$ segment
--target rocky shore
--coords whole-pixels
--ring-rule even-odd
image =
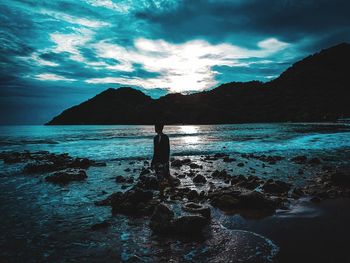
[[[67,154],[56,154],[45,151],[35,152],[0,152],[0,159],[6,167],[17,166],[21,175],[40,178],[40,182],[67,189],[72,184],[82,185],[88,184],[90,172],[98,168],[100,172],[109,171],[110,176],[101,178],[101,180],[110,180],[109,185],[114,184],[117,191],[105,191],[95,184],[90,187],[102,189],[101,194],[94,197],[92,206],[110,208],[111,218],[90,223],[90,230],[96,233],[112,230],[116,221],[112,218],[125,217],[132,221],[143,222],[154,236],[165,239],[174,244],[179,240],[195,240],[197,245],[203,246],[201,253],[212,262],[226,262],[230,259],[239,257],[243,262],[272,262],[278,251],[278,247],[254,233],[222,228],[218,212],[226,216],[238,215],[248,220],[262,220],[281,211],[290,211],[298,200],[305,200],[311,204],[318,204],[326,200],[350,197],[350,175],[346,166],[336,165],[325,158],[302,155],[289,156],[246,154],[228,154],[219,153],[207,156],[177,157],[171,159],[171,173],[176,182],[174,186],[167,185],[162,197],[159,192],[160,183],[149,166],[149,161],[145,159],[106,162],[99,162],[85,158],[72,157]],[[111,172],[118,166],[118,174]],[[139,262],[137,258],[131,257],[131,261]],[[252,261],[250,256],[253,250],[255,254]],[[239,250],[246,251],[243,255]],[[177,258],[173,253],[171,258]],[[225,247],[232,245],[232,249]],[[112,170],[108,170],[110,165]]]
[[[136,178],[123,175],[116,176],[115,181],[124,190],[114,193],[102,200],[96,200],[95,205],[100,206],[110,206],[113,214],[121,214],[136,217],[147,216],[150,220],[150,227],[156,234],[179,235],[187,235],[198,234],[211,224],[211,208],[215,207],[229,214],[239,214],[250,217],[259,218],[272,214],[278,209],[287,209],[293,200],[306,197],[313,202],[319,202],[325,199],[341,197],[350,197],[350,174],[346,171],[339,170],[335,167],[329,166],[317,157],[297,156],[287,159],[282,156],[246,154],[235,156],[220,153],[210,156],[202,156],[194,161],[189,158],[172,158],[171,163],[171,171],[177,182],[176,186],[166,188],[165,197],[159,198],[159,182],[151,169],[147,160],[139,160],[142,164],[140,169],[133,168],[134,162],[129,162],[126,172],[132,171],[139,172],[139,176]],[[23,164],[23,174],[42,174],[47,182],[64,185],[74,181],[84,181],[88,176],[87,169],[92,166],[106,166],[106,163],[98,162],[84,158],[75,158],[65,154],[55,154],[45,151],[36,152],[1,152],[0,157],[6,165],[18,163]],[[268,166],[273,166],[282,161],[299,166],[298,174],[302,176],[306,170],[318,171],[308,177],[301,186],[297,186],[292,183],[276,179],[264,179],[257,174],[268,176],[260,170]],[[233,174],[234,170],[232,167],[246,167],[250,175]],[[259,167],[249,167],[249,160],[259,161]],[[226,164],[227,169],[210,169],[210,167],[221,167]],[[109,224],[102,224],[98,229]]]

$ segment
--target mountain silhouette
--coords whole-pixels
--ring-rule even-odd
[[[108,89],[79,105],[67,109],[46,124],[51,125],[86,124],[152,124],[158,121],[162,121],[167,124],[207,124],[261,122],[308,121],[327,121],[350,116],[350,105],[349,101],[350,89],[350,44],[342,43],[307,57],[295,63],[277,78],[265,83],[257,81],[245,82],[233,82],[221,85],[211,90],[187,95],[179,94],[169,94],[154,100],[140,91],[127,87],[116,89]]]

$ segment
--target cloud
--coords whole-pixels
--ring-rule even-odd
[[[77,81],[74,79],[70,79],[65,77],[50,73],[42,73],[44,74],[39,74],[35,76],[36,79],[44,81]]]
[[[64,21],[69,23],[86,27],[97,28],[110,25],[109,24],[109,23],[97,20],[93,20],[89,19],[76,17],[60,12],[52,11],[44,9],[42,9],[39,13],[50,16],[56,19]]]
[[[0,89],[3,105],[10,101],[10,111],[16,112],[19,121],[22,115],[30,120],[29,108],[34,111],[33,120],[38,116],[39,106],[34,110],[37,94],[45,94],[37,104],[49,105],[45,117],[54,115],[68,106],[81,102],[106,88],[131,85],[154,97],[160,96],[170,92],[197,91],[214,87],[224,82],[257,80],[266,81],[277,76],[294,62],[305,56],[340,42],[350,41],[350,21],[348,13],[350,2],[345,0],[310,0],[306,1],[290,0],[286,1],[274,0],[198,0],[194,1],[178,0],[71,0],[51,1],[13,0],[0,3]],[[24,99],[19,95],[25,93],[31,103],[26,109],[15,105]],[[0,115],[10,114],[4,105],[1,109]]]
[[[248,49],[225,43],[223,44],[213,45],[203,40],[195,40],[186,42],[182,44],[174,44],[161,40],[152,40],[140,38],[135,40],[134,48],[127,48],[117,45],[103,42],[92,45],[95,49],[99,57],[119,60],[120,64],[114,67],[116,70],[129,72],[133,70],[132,64],[141,64],[146,71],[159,73],[160,75],[154,78],[148,78],[144,79],[137,77],[109,77],[88,79],[86,82],[95,84],[102,83],[114,83],[139,86],[146,88],[167,88],[174,92],[183,92],[189,90],[202,90],[210,88],[218,84],[215,79],[216,73],[212,68],[215,66],[226,66],[235,67],[244,65],[249,67],[249,64],[240,59],[269,57],[275,53],[288,47],[288,43],[282,42],[273,38],[266,39],[257,43],[258,49]]]

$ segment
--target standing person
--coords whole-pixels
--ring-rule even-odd
[[[155,132],[158,134],[153,138],[154,148],[154,152],[151,164],[151,168],[155,170],[156,176],[160,183],[160,196],[163,197],[163,193],[165,186],[165,180],[169,183],[172,188],[173,184],[173,181],[169,171],[169,162],[170,150],[169,137],[163,133],[164,124],[155,124]]]

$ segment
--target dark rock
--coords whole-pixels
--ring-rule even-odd
[[[227,170],[224,170],[220,171],[216,170],[212,173],[212,177],[215,178],[219,178],[223,179],[228,178],[231,176],[225,171]]]
[[[236,165],[239,167],[243,167],[244,165],[245,164],[241,162]]]
[[[84,170],[70,169],[66,169],[68,170],[57,172],[56,172],[53,174],[46,177],[45,180],[49,182],[62,184],[66,184],[72,181],[81,181],[86,179],[87,177],[86,173]]]
[[[187,195],[187,197],[189,200],[193,200],[198,198],[199,196],[197,191],[195,190],[190,190]]]
[[[203,184],[207,182],[206,178],[202,175],[201,174],[197,174],[193,179],[193,182],[197,184],[197,183],[199,184]]]
[[[156,177],[156,176],[149,174],[145,175],[141,175],[137,184],[140,188],[152,190],[158,190],[159,188],[159,182]]]
[[[224,157],[223,159],[223,163],[224,162],[230,163],[236,161],[236,159],[235,158],[231,158],[227,156],[228,157]]]
[[[145,168],[143,167],[140,173],[140,176],[145,175],[151,173],[150,169]]]
[[[178,167],[178,168],[182,166],[183,165],[192,163],[191,162],[191,160],[187,158],[185,159],[175,159],[175,160],[171,162],[171,166],[174,167]]]
[[[149,215],[152,213],[155,206],[158,202],[152,202],[153,196],[153,192],[144,190],[137,187],[134,187],[126,192],[118,195],[113,196],[110,201],[110,205],[112,206],[112,214],[122,214],[139,216],[144,215]]]
[[[106,221],[100,222],[102,223],[97,223],[93,225],[92,225],[90,229],[94,231],[103,229],[108,227],[112,224],[110,222],[105,220]]]
[[[211,200],[211,204],[224,210],[241,209],[246,209],[269,210],[273,210],[276,208],[276,204],[271,200],[266,197],[262,194],[258,192],[254,191],[244,192],[243,193],[235,191],[227,192],[229,191],[224,191],[222,194],[218,193],[212,195]]]
[[[90,165],[96,167],[106,167],[107,165],[107,163],[103,162],[94,162]]]
[[[124,183],[126,181],[124,177],[119,175],[120,176],[116,176],[115,181],[118,183]]]
[[[121,192],[117,192],[112,194],[105,199],[100,201],[96,201],[95,204],[97,206],[109,206],[113,203],[121,202],[123,199],[123,193]]]
[[[129,184],[135,183],[134,182],[134,178],[130,177],[126,178],[126,181],[125,182]]]
[[[173,222],[173,228],[175,232],[175,233],[180,234],[189,235],[196,234],[200,234],[205,226],[208,224],[208,219],[204,217],[201,215],[185,215],[174,219]]]
[[[201,165],[199,165],[195,163],[192,163],[188,165],[191,167],[189,168],[194,169],[201,169],[204,167]]]
[[[256,179],[249,179],[247,180],[243,180],[236,184],[236,186],[242,187],[248,189],[252,190],[256,188],[260,185],[260,181]]]
[[[295,163],[302,164],[306,162],[307,161],[307,157],[303,155],[304,156],[296,156],[292,158],[291,157],[291,161]]]
[[[308,162],[309,164],[313,165],[317,165],[321,164],[321,160],[320,159],[315,157],[315,158],[310,159]]]
[[[129,168],[124,169],[125,172],[130,172],[132,170]]]
[[[330,177],[331,182],[335,185],[347,187],[350,187],[350,174],[347,174],[343,172],[334,172]]]
[[[211,211],[209,207],[209,206],[201,204],[190,202],[187,203],[182,206],[182,208],[183,210],[190,213],[199,214],[208,219],[210,219],[211,215]]]
[[[302,189],[301,188],[297,188],[297,187],[293,189],[291,193],[291,197],[295,199],[299,199],[300,197],[304,195],[304,193]]]
[[[150,227],[154,232],[159,233],[166,234],[172,231],[173,225],[172,225],[174,217],[174,213],[169,207],[164,204],[158,204],[160,205],[156,206],[150,220]]]
[[[30,173],[37,173],[50,172],[58,170],[60,170],[60,166],[59,168],[54,162],[48,161],[38,161],[36,162],[27,164],[24,168],[24,171]]]
[[[313,197],[309,200],[312,202],[317,203],[321,202],[321,199],[318,197]]]
[[[278,181],[267,181],[262,187],[263,191],[270,194],[278,194],[287,193],[290,189],[291,185],[285,182],[276,180]]]

